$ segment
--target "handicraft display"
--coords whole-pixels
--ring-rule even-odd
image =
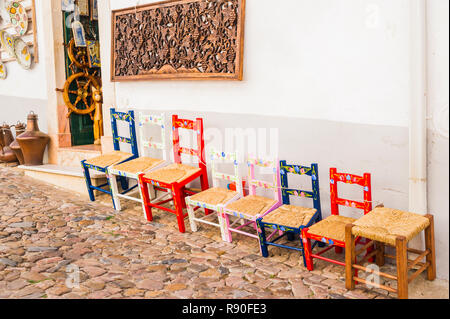
[[[8,15],[9,13],[11,23],[14,27],[16,31],[17,35],[23,36],[27,31],[28,29],[28,16],[26,12],[26,10],[20,3],[16,1],[11,1],[7,7]]]
[[[5,66],[0,60],[0,79],[6,79],[7,75],[7,71]]]
[[[27,70],[31,68],[32,58],[29,47],[27,45],[22,39],[18,38],[14,39],[14,44],[15,56],[17,60],[17,61],[23,68]]]
[[[12,35],[5,31],[0,31],[0,40],[2,48],[8,53],[10,57],[14,57],[15,56],[14,43],[14,39]]]
[[[79,12],[80,15],[85,16],[89,16],[90,11],[89,10],[89,0],[77,0],[77,4]]]
[[[19,65],[27,69],[31,68],[32,62],[37,63],[39,62],[38,50],[37,33],[35,5],[35,0],[27,0],[6,2],[0,1],[0,6],[3,14],[0,20],[0,60],[5,64],[9,62],[17,61]],[[15,48],[16,39],[20,39],[20,48]]]
[[[118,81],[142,79],[219,79],[242,80],[242,74],[245,0],[178,0],[155,3],[126,9],[112,11],[112,30],[113,34],[111,72],[113,81]]]

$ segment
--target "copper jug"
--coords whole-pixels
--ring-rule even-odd
[[[11,130],[10,126],[5,123],[0,127],[0,161],[2,161],[8,163],[17,162],[17,158],[16,156],[10,147],[10,145],[13,141],[14,139]]]
[[[17,137],[21,135],[21,134],[25,132],[26,128],[25,124],[23,123],[18,122],[15,126],[16,138],[10,145],[10,147],[13,151],[17,158],[21,166],[22,165],[24,164],[24,159],[22,151],[19,144],[17,140]]]
[[[33,111],[28,115],[27,122],[27,127],[26,131],[16,138],[21,148],[23,154],[25,166],[35,166],[43,164],[43,158],[46,147],[50,140],[49,136],[39,130],[38,123],[38,117]]]

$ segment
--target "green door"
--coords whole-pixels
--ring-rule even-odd
[[[72,146],[94,144],[93,122],[91,119],[90,115],[81,115],[72,113],[70,117],[70,127],[72,139]],[[66,79],[70,77],[73,73],[72,69],[70,68],[71,62],[69,58],[67,45],[73,37],[72,29],[68,27],[66,21],[73,21],[68,17],[72,14],[69,12],[63,12],[64,40],[66,45],[65,54],[65,63]],[[98,21],[91,21],[89,17],[80,16],[81,22],[85,28],[85,30],[96,32],[98,37]],[[76,91],[77,87],[74,83],[70,89]],[[76,69],[75,72],[82,72],[82,69]]]

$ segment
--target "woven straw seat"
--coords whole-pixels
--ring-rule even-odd
[[[269,223],[274,224],[286,226],[294,228],[298,228],[302,226],[306,226],[317,211],[316,209],[312,208],[307,208],[289,205],[284,205],[265,216],[262,221],[265,223]]]
[[[268,211],[271,207],[277,203],[277,201],[273,199],[268,198],[254,195],[250,195],[243,198],[237,201],[232,203],[226,207],[227,209],[241,213],[251,216],[255,216],[263,214]]]
[[[395,246],[396,238],[398,236],[402,236],[406,237],[407,242],[413,238],[422,231],[429,226],[430,223],[428,218],[418,214],[403,211],[382,207],[384,208],[377,208],[356,221],[352,230],[354,235],[363,237]]]
[[[159,165],[164,162],[163,160],[146,157],[141,157],[118,165],[114,165],[113,168],[116,170],[128,173],[135,174],[141,172],[145,172]]]
[[[172,164],[168,166],[157,170],[156,170],[145,175],[145,178],[169,184],[177,182],[180,182],[201,171],[199,167],[194,167],[182,164]]]
[[[225,203],[238,194],[237,192],[222,188],[212,188],[194,195],[189,198],[193,201],[200,202],[207,204],[212,205],[224,204]]]
[[[331,215],[325,219],[315,224],[309,228],[309,233],[327,238],[341,241],[345,241],[345,228],[346,224],[350,224],[356,221],[356,219],[348,217],[337,215]]]
[[[86,161],[87,164],[99,167],[107,167],[121,162],[133,156],[133,154],[119,151],[115,151],[87,160]]]

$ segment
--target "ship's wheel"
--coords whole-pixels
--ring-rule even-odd
[[[84,70],[89,68],[89,64],[87,48],[85,47],[77,47],[76,48],[74,39],[72,39],[67,46],[68,46],[68,56],[71,62],[70,67],[73,73],[76,73],[74,69],[74,65],[75,66],[80,69]]]
[[[92,95],[92,87],[95,87],[95,89],[100,90],[101,88],[100,81],[94,76],[87,73],[82,72],[74,74],[68,78],[64,86],[63,91],[63,98],[66,105],[69,109],[68,117],[73,113],[84,115],[88,114],[93,115],[91,114],[95,109],[95,102]]]

